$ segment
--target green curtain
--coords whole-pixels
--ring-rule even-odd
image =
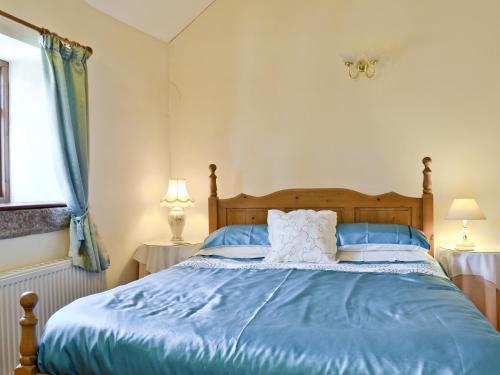
[[[95,228],[89,214],[88,201],[88,171],[89,153],[88,98],[87,67],[86,62],[91,53],[78,45],[66,43],[56,35],[48,34],[43,34],[40,38],[45,81],[47,87],[49,104],[56,127],[57,140],[60,146],[61,162],[60,169],[66,181],[65,192],[66,202],[72,213],[70,228],[70,255],[74,265],[89,271],[100,272],[108,268],[109,264],[109,257],[98,241]]]

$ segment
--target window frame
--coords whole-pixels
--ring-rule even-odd
[[[52,232],[67,229],[69,226],[71,214],[65,203],[53,202],[41,202],[25,203],[11,202],[9,138],[9,120],[10,114],[9,81],[10,77],[9,70],[9,62],[0,59],[0,240],[24,236],[34,234],[39,234]]]
[[[0,204],[10,203],[10,186],[9,163],[9,62],[0,59]]]

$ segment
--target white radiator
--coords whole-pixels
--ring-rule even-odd
[[[106,279],[105,272],[99,273],[89,273],[77,268],[72,267],[70,259],[62,259],[19,269],[10,272],[0,273],[0,375],[11,375],[14,368],[17,364],[19,354],[19,328],[18,321],[22,314],[22,309],[19,304],[19,296],[26,291],[33,291],[38,294],[39,300],[35,313],[39,320],[38,325],[38,338],[46,322],[53,313],[62,307],[78,298],[105,290],[106,286]]]

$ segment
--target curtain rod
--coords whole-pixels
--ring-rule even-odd
[[[41,34],[51,34],[57,36],[67,43],[73,44],[81,47],[85,49],[92,55],[93,51],[91,47],[85,46],[73,41],[71,41],[66,38],[61,37],[57,34],[46,29],[35,25],[19,18],[1,10],[0,11],[0,15],[24,26],[36,31]]]

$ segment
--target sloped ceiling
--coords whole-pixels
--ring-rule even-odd
[[[170,42],[173,38],[187,26],[211,4],[214,0],[111,0],[84,0],[89,4],[100,11],[109,15],[146,33],[156,37],[166,42]]]

